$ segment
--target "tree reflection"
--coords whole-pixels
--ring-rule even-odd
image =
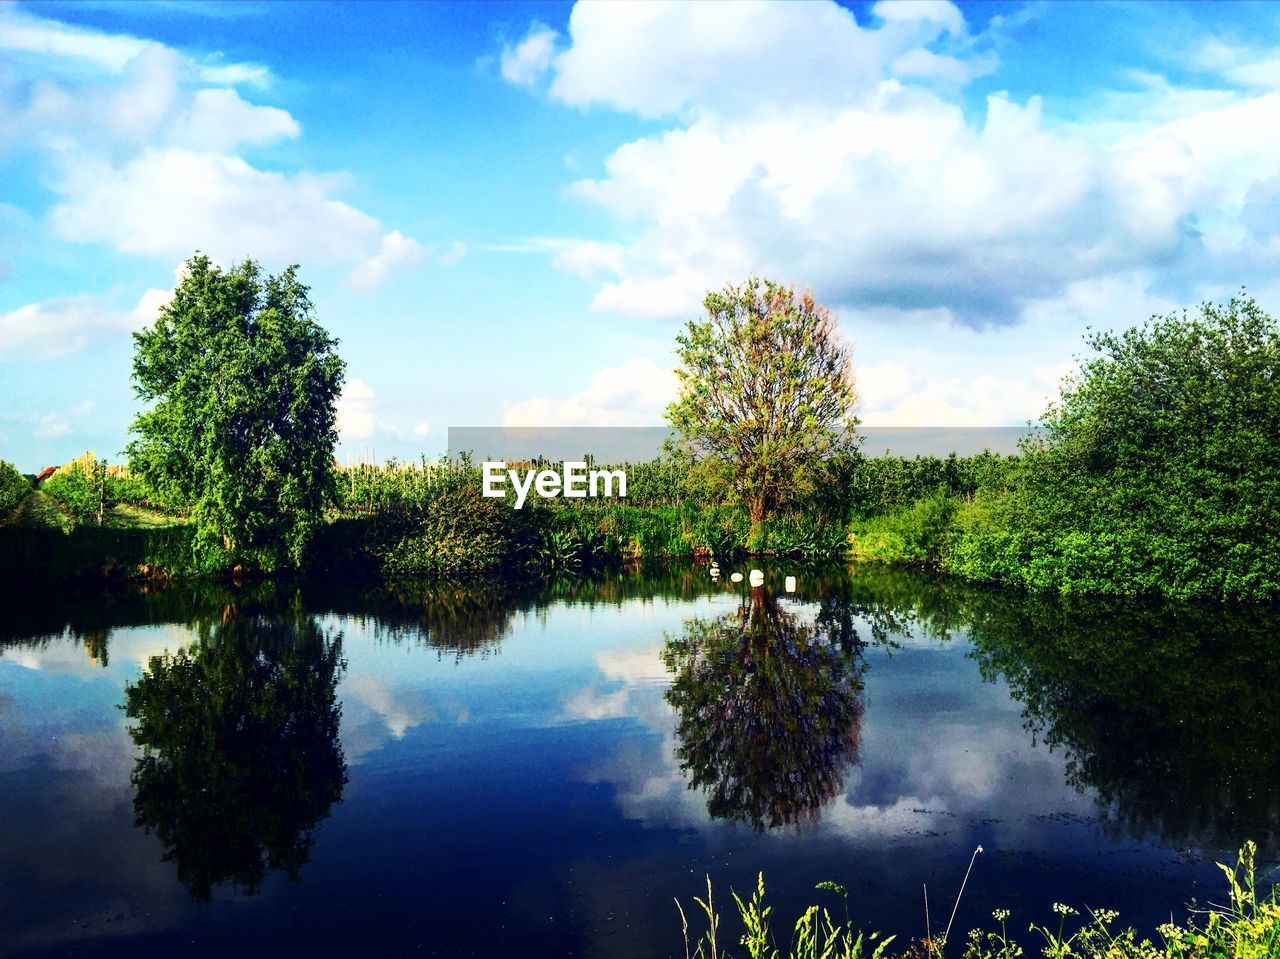
[[[329,639],[310,617],[297,612],[269,617],[246,614],[228,606],[221,621],[204,625],[194,645],[152,659],[140,679],[126,688],[125,714],[134,722],[129,731],[142,752],[132,772],[135,823],[158,836],[193,899],[209,901],[214,886],[227,881],[248,894],[255,893],[271,870],[280,870],[296,881],[309,856],[316,828],[342,796],[347,769],[338,739],[340,711],[334,692],[343,666],[340,638]]]
[[[857,761],[862,712],[859,643],[842,615],[806,625],[763,588],[753,588],[736,611],[713,620],[690,620],[680,637],[667,637],[662,659],[674,678],[665,696],[677,713],[678,756],[690,786],[705,791],[710,816],[750,823],[757,831],[817,819],[821,807],[841,790],[845,767]]]
[[[1086,606],[1033,597],[1016,600],[996,596],[974,620],[973,638],[983,675],[992,681],[1003,676],[1014,698],[1023,703],[1026,726],[1040,741],[1065,752],[1068,781],[1079,790],[1092,790],[1115,827],[1134,837],[1150,836],[1203,848],[1233,848],[1248,837],[1273,850],[1280,836],[1280,666],[1274,651],[1280,615],[1264,608],[1230,610],[1208,605],[1095,600]]]

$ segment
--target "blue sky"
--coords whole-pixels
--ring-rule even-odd
[[[132,330],[154,317],[184,259],[199,248],[225,264],[251,255],[273,269],[300,262],[322,322],[340,339],[350,381],[341,405],[342,452],[405,456],[442,451],[448,425],[653,425],[672,392],[673,335],[708,290],[757,272],[808,287],[836,310],[855,351],[865,423],[877,425],[1003,425],[1034,418],[1079,350],[1084,328],[1123,325],[1247,287],[1274,313],[1280,305],[1280,8],[1265,4],[814,3],[365,5],[153,3],[0,4],[0,456],[30,471],[91,449],[117,460],[136,406],[128,382]]]

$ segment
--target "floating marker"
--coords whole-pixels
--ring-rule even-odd
[[[764,572],[758,569],[754,569],[750,571],[750,586],[757,587],[763,585],[764,581]]]
[[[731,575],[731,581],[735,583],[743,581],[743,577],[742,573],[738,572],[733,572]]]
[[[796,576],[787,576],[785,579],[785,591],[788,593],[793,593],[796,588]]]

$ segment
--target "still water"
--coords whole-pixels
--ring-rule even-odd
[[[1047,919],[1052,901],[1120,909],[1122,920],[1150,930],[1188,899],[1221,898],[1215,860],[1230,860],[1241,839],[1254,838],[1272,865],[1280,842],[1280,614],[1189,606],[1118,604],[1061,605],[888,569],[810,570],[774,566],[763,589],[711,580],[705,567],[661,566],[534,586],[227,588],[8,596],[0,632],[0,955],[415,954],[651,957],[684,954],[674,896],[689,905],[710,874],[723,907],[763,869],[778,916],[791,919],[824,879],[847,886],[850,911],[862,925],[907,937],[924,934],[923,886],[927,884],[935,923],[948,912],[975,845],[982,844],[955,926],[963,932],[1005,906],[1019,924]],[[786,574],[800,577],[794,594],[781,589]]]

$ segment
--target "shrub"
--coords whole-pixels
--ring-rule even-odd
[[[371,547],[383,570],[390,573],[475,573],[528,564],[535,557],[540,540],[538,524],[545,521],[544,510],[531,506],[515,511],[505,501],[483,497],[479,484],[462,481],[438,485],[430,495],[414,503],[405,502],[381,512],[375,520]]]
[[[898,508],[867,520],[855,521],[850,531],[850,551],[853,559],[924,564],[936,564],[943,560],[952,520],[962,501],[940,488],[911,505]]]
[[[30,493],[32,488],[30,482],[6,461],[0,460],[0,522]]]
[[[56,500],[79,522],[84,522],[98,516],[100,510],[104,512],[114,505],[114,490],[108,482],[105,462],[97,461],[90,452],[63,465],[42,484],[42,491]]]

